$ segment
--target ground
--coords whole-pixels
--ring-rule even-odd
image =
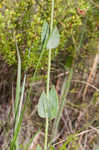
[[[81,62],[84,67],[80,68],[76,65],[74,69],[73,77],[68,95],[61,118],[59,125],[57,136],[53,144],[56,148],[56,150],[63,150],[67,148],[69,150],[96,150],[99,146],[99,139],[98,141],[99,133],[99,85],[98,80],[99,82],[99,76],[98,65],[95,67],[96,71],[94,75],[94,81],[91,76],[91,81],[89,85],[86,89],[87,83],[91,72],[92,72],[93,65],[95,60],[96,55],[91,55],[88,63],[88,61]],[[16,75],[12,74],[12,69],[14,73],[16,70],[2,62],[1,62],[0,85],[0,92],[1,96],[0,101],[0,144],[0,150],[9,150],[9,145],[11,141],[13,129],[13,94],[15,94],[15,83]],[[27,105],[26,111],[25,112],[21,129],[19,136],[21,146],[29,142],[33,135],[35,135],[39,129],[41,129],[40,134],[34,140],[36,144],[33,145],[31,150],[35,148],[38,143],[43,147],[44,138],[44,134],[45,120],[40,118],[38,115],[37,110],[38,99],[39,99],[41,93],[45,88],[46,83],[45,79],[39,80],[34,82],[33,84],[29,83],[28,74],[27,78],[27,82],[24,97],[25,100],[26,96],[26,92],[29,87],[32,86],[32,90],[30,100]],[[55,64],[55,60],[52,64],[54,68],[54,72],[52,69],[51,76],[51,84],[55,85],[58,95],[60,96],[61,91],[64,81],[65,77],[68,77],[68,68],[67,70],[63,68],[58,64]],[[49,139],[51,135],[51,130],[54,120],[50,123],[49,132]],[[87,93],[84,93],[85,89]]]

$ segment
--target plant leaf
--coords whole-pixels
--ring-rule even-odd
[[[59,43],[60,37],[59,32],[57,28],[58,27],[55,27],[52,32],[48,41],[47,45],[47,49],[52,49],[57,47]]]
[[[41,43],[45,42],[43,41],[46,40],[47,40],[49,35],[49,26],[47,22],[45,21],[44,21],[41,34]]]
[[[55,118],[58,110],[58,98],[55,87],[53,86],[50,91],[49,96],[48,110],[48,114],[50,120],[51,119]]]
[[[54,86],[53,86],[50,91],[49,94],[49,100],[47,97],[45,93],[46,92],[42,92],[42,93],[39,100],[38,107],[38,113],[41,118],[46,118],[46,112],[48,116],[48,117],[50,120],[56,117],[56,116],[58,109],[58,97]]]
[[[16,41],[16,47],[18,59],[18,64],[17,77],[17,81],[16,90],[15,103],[15,109],[14,107],[15,111],[14,109],[15,113],[14,111],[15,115],[15,119],[18,111],[19,105],[20,94],[21,88],[21,59],[19,49]]]
[[[39,145],[38,144],[36,150],[42,150],[42,147]]]
[[[46,114],[48,111],[48,100],[46,95],[44,91],[43,91],[40,97],[38,105],[38,113],[41,118],[46,118]]]

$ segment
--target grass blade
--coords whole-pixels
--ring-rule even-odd
[[[61,98],[61,102],[58,113],[57,112],[57,116],[53,126],[52,135],[51,142],[50,142],[51,144],[56,136],[57,132],[57,131],[59,124],[59,122],[61,118],[64,106],[66,102],[66,100],[70,87],[71,80],[72,78],[73,70],[72,67],[69,74],[68,81],[66,77],[64,80],[64,81],[61,93],[61,97],[59,98]]]
[[[20,97],[20,91],[21,87],[20,89],[21,79],[21,60],[19,51],[18,46],[16,41],[17,54],[18,58],[18,64],[17,77],[17,82],[16,91],[15,104],[14,110],[15,108],[14,113],[15,111],[15,117],[16,119],[16,114],[18,110],[18,106]]]

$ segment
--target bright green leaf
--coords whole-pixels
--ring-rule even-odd
[[[59,32],[57,28],[58,27],[55,27],[52,32],[48,41],[47,45],[47,49],[51,49],[56,48],[59,44],[60,37]]]

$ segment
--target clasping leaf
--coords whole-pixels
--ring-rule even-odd
[[[59,44],[60,37],[59,32],[57,28],[58,27],[55,27],[52,32],[49,38],[47,45],[47,49],[51,49],[56,48]]]
[[[58,97],[54,86],[53,86],[50,91],[49,93],[49,97],[48,99],[44,91],[42,93],[39,100],[38,107],[38,113],[41,118],[46,118],[46,114],[49,116],[47,116],[50,120],[54,118],[55,118],[58,110]]]

